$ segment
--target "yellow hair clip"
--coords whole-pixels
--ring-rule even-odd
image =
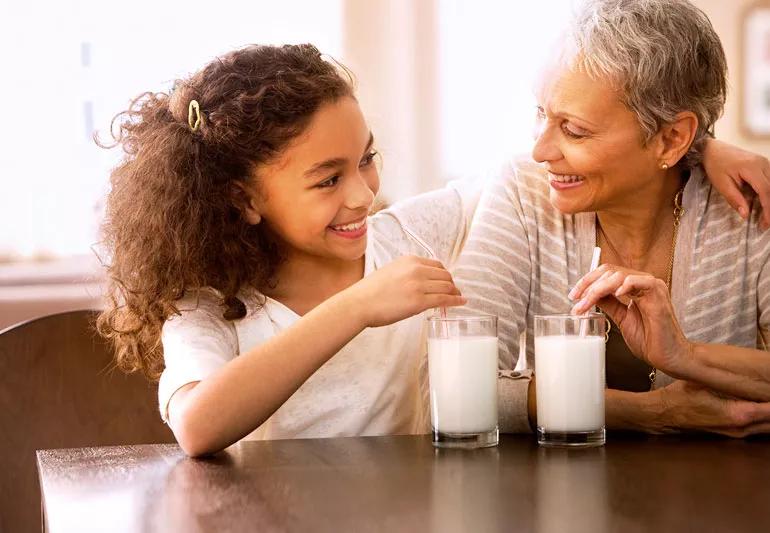
[[[199,129],[201,122],[200,106],[197,100],[191,100],[188,107],[188,124],[192,131],[195,132]]]

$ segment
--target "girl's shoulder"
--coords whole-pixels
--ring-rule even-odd
[[[445,187],[399,201],[370,217],[371,237],[376,254],[384,262],[403,255],[416,255],[435,258],[446,264],[453,262],[468,232],[483,185],[483,180],[466,179],[449,182]]]
[[[222,294],[215,289],[208,287],[185,291],[184,295],[173,304],[177,312],[169,316],[163,326],[163,335],[164,345],[174,338],[193,339],[199,336],[214,336],[223,340],[234,348],[238,345],[235,336],[235,331],[231,322],[224,318],[224,308],[222,304]]]
[[[293,313],[274,301],[271,307],[271,302],[256,290],[242,289],[237,296],[245,308],[244,317],[234,319],[226,318],[221,291],[208,287],[187,291],[184,296],[174,303],[178,312],[168,318],[163,327],[162,337],[165,351],[167,346],[179,346],[188,351],[195,345],[215,343],[218,350],[232,357],[247,349],[268,339],[297,320]]]

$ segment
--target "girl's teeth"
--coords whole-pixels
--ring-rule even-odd
[[[352,231],[361,228],[365,222],[365,219],[358,223],[354,223],[340,226],[332,226],[333,229],[341,231]]]

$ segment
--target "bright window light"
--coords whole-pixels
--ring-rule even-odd
[[[541,0],[534,2],[439,0],[441,119],[441,173],[448,178],[468,176],[497,167],[512,155],[529,151],[531,147],[536,104],[533,89],[538,70],[542,66],[554,40],[572,13],[573,0]]]
[[[41,255],[70,255],[87,253],[98,238],[98,229],[110,168],[116,164],[117,150],[107,151],[96,147],[91,137],[95,129],[107,135],[111,118],[127,107],[130,99],[145,91],[168,91],[175,77],[184,76],[220,54],[249,43],[285,43],[312,42],[324,52],[339,57],[341,49],[342,0],[318,2],[312,0],[252,1],[233,0],[168,2],[153,0],[112,1],[34,2],[10,2],[3,10],[3,30],[0,35],[3,70],[0,99],[3,104],[0,132],[0,182],[0,260]]]

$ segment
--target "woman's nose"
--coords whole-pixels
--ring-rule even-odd
[[[534,146],[532,150],[532,156],[534,160],[540,163],[557,160],[561,158],[561,153],[554,137],[553,128],[543,124],[538,127],[536,131],[536,137]]]

